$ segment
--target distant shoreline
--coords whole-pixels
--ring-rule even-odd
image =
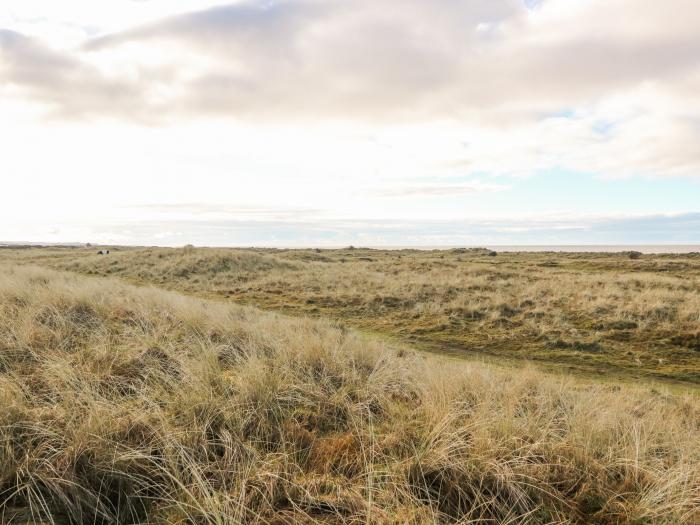
[[[489,245],[482,246],[495,251],[508,252],[557,252],[580,253],[617,253],[627,251],[637,251],[647,254],[684,254],[700,252],[700,244],[676,244],[660,245],[656,244],[616,245]],[[438,249],[450,249],[459,248],[459,246],[449,247],[442,247]],[[431,247],[429,248],[418,248],[421,249],[435,249]]]

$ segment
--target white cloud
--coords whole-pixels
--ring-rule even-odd
[[[389,197],[408,197],[415,196],[430,197],[451,196],[467,194],[468,195],[482,193],[498,192],[508,190],[510,186],[499,184],[489,184],[476,180],[471,182],[456,184],[437,184],[405,185],[395,184],[391,187],[376,189],[370,192],[375,195]]]
[[[239,208],[322,210],[330,217],[383,220],[413,217],[452,220],[479,209],[475,196],[506,195],[512,181],[490,177],[521,177],[559,167],[609,178],[641,177],[700,177],[700,7],[695,0],[547,0],[543,2],[475,0],[246,0],[222,4],[213,0],[86,1],[7,0],[0,11],[0,143],[3,147],[2,184],[11,201],[0,211],[0,220],[31,213],[24,223],[43,224],[50,220],[77,221],[90,217],[105,224],[139,217],[156,220],[154,209],[128,207],[158,202],[182,206],[197,201],[213,207],[229,205]],[[469,206],[439,204],[458,196]],[[196,212],[181,206],[178,217]]]

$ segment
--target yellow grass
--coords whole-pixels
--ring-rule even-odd
[[[0,523],[202,523],[211,524],[374,523],[380,524],[487,523],[695,524],[700,520],[700,412],[697,397],[638,387],[607,385],[548,375],[526,367],[517,373],[421,354],[363,336],[330,322],[290,318],[243,307],[118,282],[5,263],[0,272]],[[270,274],[279,271],[279,258],[270,256]],[[351,289],[352,283],[338,284],[339,289]]]
[[[0,253],[0,258],[44,265],[86,274],[118,276],[137,283],[151,284],[204,297],[226,299],[280,311],[336,319],[348,325],[420,347],[458,355],[485,354],[501,358],[533,361],[588,375],[661,380],[700,384],[700,254],[651,256],[631,260],[626,254],[566,254],[528,253],[488,255],[488,250],[459,250],[437,251],[326,250],[152,249],[113,250],[108,257],[96,255],[96,249],[32,250]]]

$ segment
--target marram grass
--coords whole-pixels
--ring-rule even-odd
[[[425,356],[377,342],[327,322],[289,318],[248,308],[195,299],[157,289],[132,287],[113,280],[81,277],[40,269],[1,266],[0,271],[0,523],[377,524],[461,523],[466,524],[694,524],[700,521],[700,409],[696,396],[548,376],[531,369],[500,371],[484,366]]]
[[[498,360],[528,360],[577,374],[646,382],[650,380],[700,386],[700,254],[644,255],[635,259],[624,253],[500,253],[493,257],[488,250],[462,249],[433,251],[348,249],[333,250],[188,249],[115,249],[106,257],[97,255],[94,248],[0,250],[0,260],[42,265],[84,274],[119,277],[140,284],[151,284],[197,296],[235,301],[282,312],[328,318],[417,347],[454,355],[485,355]]]

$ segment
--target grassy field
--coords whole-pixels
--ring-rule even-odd
[[[359,249],[319,250],[167,249],[116,249],[108,256],[98,256],[95,249],[63,249],[0,250],[0,260],[43,265],[84,274],[121,277],[134,283],[149,284],[207,298],[219,298],[293,314],[304,314],[343,321],[346,325],[425,349],[457,355],[484,355],[518,361],[525,359],[571,372],[614,377],[653,379],[700,385],[700,255],[646,255],[634,260],[628,254],[500,253],[494,256],[488,250],[388,251]]]
[[[329,321],[289,317],[242,306],[125,284],[120,280],[28,267],[21,258],[87,273],[110,273],[188,290],[264,302],[266,306],[330,312],[355,320],[341,299],[367,296],[355,306],[376,318],[371,327],[395,331],[403,312],[410,327],[426,326],[458,307],[464,316],[472,304],[481,313],[448,333],[477,339],[477,332],[495,327],[505,341],[508,328],[500,320],[527,323],[524,313],[502,315],[500,303],[555,293],[573,308],[577,297],[595,296],[577,307],[581,315],[597,306],[595,280],[626,276],[611,293],[642,294],[639,299],[607,309],[606,320],[625,313],[638,324],[631,331],[631,349],[645,332],[694,328],[689,307],[676,300],[674,313],[650,320],[634,317],[664,306],[670,297],[693,296],[693,261],[656,260],[631,263],[620,258],[558,257],[558,266],[545,265],[548,256],[482,258],[460,254],[376,254],[376,261],[352,260],[371,255],[340,252],[330,254],[151,250],[118,253],[99,259],[84,252],[9,254],[0,265],[0,523],[350,524],[647,524],[692,525],[700,522],[700,409],[696,396],[644,386],[616,385],[542,373],[525,365],[516,373],[475,363],[431,355],[366,336]],[[566,324],[558,338],[569,337],[570,313],[554,314],[543,298],[525,311],[544,311],[547,324],[559,314]],[[474,302],[445,294],[448,287],[476,286]],[[515,289],[492,290],[528,273],[528,268],[537,270]],[[517,339],[539,325],[512,330]],[[541,275],[561,276],[558,286]],[[306,279],[292,288],[293,275]],[[589,282],[588,290],[578,289],[576,282]],[[654,272],[666,264],[674,271]],[[463,276],[450,285],[448,275]]]

